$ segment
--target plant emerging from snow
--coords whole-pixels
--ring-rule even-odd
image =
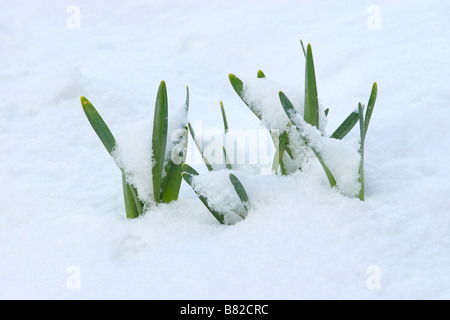
[[[266,77],[262,71],[258,71],[257,80],[251,80],[245,83],[233,74],[229,75],[230,82],[236,92],[246,105],[271,132],[282,132],[278,135],[272,135],[277,151],[277,156],[273,161],[272,169],[276,174],[279,166],[282,175],[288,174],[301,168],[308,156],[307,150],[311,151],[318,160],[324,171],[331,187],[337,187],[346,193],[354,195],[364,201],[364,142],[377,95],[377,83],[373,84],[372,90],[366,112],[364,117],[364,107],[360,102],[357,111],[353,111],[333,133],[329,138],[324,135],[324,123],[328,114],[328,109],[324,110],[319,103],[313,58],[310,43],[305,51],[302,41],[301,43],[306,61],[305,70],[305,88],[303,100],[303,110],[299,107],[295,107],[293,103],[282,90],[278,90],[278,98],[285,112],[286,118],[282,112],[274,111],[275,95],[270,84],[267,83]],[[342,140],[351,130],[360,121],[360,146],[358,151],[349,149],[338,140]],[[350,163],[357,164],[353,170],[359,186],[356,191],[348,175],[339,179],[335,176],[338,171],[345,172],[342,168]],[[337,164],[327,150],[331,147],[348,153],[349,159]],[[298,93],[293,90],[292,94],[296,99],[297,105],[301,105],[302,100]],[[288,163],[293,163],[294,167],[289,169]],[[254,86],[259,86],[259,90],[254,90]],[[354,155],[358,152],[358,162]]]
[[[272,163],[272,171],[276,174],[280,171],[282,175],[287,175],[299,170],[312,158],[316,158],[323,169],[331,187],[335,187],[342,192],[364,200],[364,143],[377,96],[377,83],[373,85],[367,109],[360,102],[357,110],[353,111],[330,136],[326,136],[324,130],[328,114],[319,103],[313,58],[310,43],[305,50],[301,41],[305,59],[305,86],[304,95],[291,88],[281,90],[268,80],[262,70],[258,71],[256,79],[243,81],[233,74],[229,75],[230,83],[238,95],[249,108],[269,130],[276,150]],[[225,146],[222,147],[224,166],[217,170],[205,155],[200,141],[187,119],[187,114],[189,107],[189,89],[182,113],[184,118],[176,124],[177,128],[171,132],[170,143],[168,139],[168,103],[165,83],[163,80],[159,87],[155,105],[151,143],[151,160],[148,166],[152,168],[143,190],[138,190],[130,172],[130,167],[117,150],[115,138],[95,108],[85,97],[80,97],[85,114],[98,136],[121,170],[126,213],[127,218],[135,218],[143,214],[146,207],[163,202],[168,203],[178,198],[182,178],[190,185],[201,201],[216,219],[222,224],[233,224],[247,217],[250,205],[247,192],[235,174]],[[197,171],[185,163],[188,137],[188,130],[210,174],[201,177]],[[358,150],[341,140],[360,122],[360,141]],[[228,132],[228,122],[222,101],[220,101],[225,137]],[[221,168],[229,171],[225,180]]]
[[[126,213],[127,218],[136,218],[144,213],[145,207],[158,203],[167,203],[178,199],[182,176],[181,178],[182,166],[186,158],[187,140],[187,128],[186,123],[181,123],[179,127],[173,133],[177,136],[174,140],[172,135],[168,141],[168,102],[166,85],[163,80],[158,89],[155,106],[153,124],[152,143],[148,148],[152,150],[152,154],[151,163],[147,164],[151,167],[151,181],[147,182],[152,186],[152,195],[140,195],[136,187],[128,181],[129,171],[123,164],[116,153],[116,140],[108,127],[92,104],[85,97],[81,97],[81,103],[84,111],[89,121],[103,144],[115,161],[122,173],[122,178],[124,198]],[[187,94],[184,108],[184,112],[186,116],[189,108],[189,92],[187,87]]]

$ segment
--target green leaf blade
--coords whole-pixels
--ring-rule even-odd
[[[100,115],[92,104],[89,100],[82,96],[81,99],[81,103],[84,111],[91,125],[99,138],[110,155],[111,155],[116,144],[115,139],[110,130]]]
[[[304,113],[304,120],[308,123],[317,128],[319,128],[319,110],[318,95],[316,81],[314,65],[311,46],[312,45],[308,44],[306,55],[305,78],[305,90]]]
[[[115,139],[110,130],[95,108],[89,100],[84,97],[81,97],[81,103],[84,111],[91,125],[108,152],[111,156],[116,145]],[[122,181],[125,205],[126,213],[127,218],[135,218],[143,213],[143,204],[138,198],[136,189],[126,182],[124,169],[119,167],[122,173]]]
[[[199,174],[196,170],[187,164],[183,164],[182,167],[182,171],[189,174],[193,176],[198,176]]]
[[[191,124],[188,121],[188,127],[192,138],[201,156],[208,170],[209,171],[213,171],[213,167],[211,165],[209,161],[204,154],[203,149],[201,144],[198,140],[194,130]]]
[[[185,108],[186,113],[188,113],[189,109],[189,88],[190,87],[186,86],[186,93]]]
[[[295,117],[297,116],[297,112],[292,103],[286,95],[281,91],[279,93],[279,97],[283,108],[288,117],[292,123],[296,126],[296,121]]]
[[[366,136],[368,128],[373,111],[377,96],[377,91],[378,91],[377,87],[377,83],[375,82],[372,87],[372,89],[368,103],[367,107],[366,112],[364,123],[364,137]]]
[[[122,175],[122,181],[124,198],[126,215],[127,218],[132,219],[137,218],[140,214],[130,187],[126,181],[125,175],[123,173]]]
[[[169,203],[178,199],[181,183],[182,178],[181,177],[182,169],[180,165],[175,165],[170,161],[165,169],[166,173],[162,181],[161,188],[162,189],[161,194],[161,203]]]
[[[278,146],[276,146],[276,153],[275,153],[272,165],[272,170],[276,175],[278,171],[278,168],[281,164],[281,174],[284,175],[285,173],[284,166],[282,162],[282,160],[284,152],[288,150],[287,146],[288,142],[288,135],[286,131],[284,131],[280,136],[278,142]]]
[[[267,78],[266,77],[262,70],[258,70],[257,74],[257,78],[263,79]]]
[[[245,212],[239,213],[241,212],[235,212],[244,219],[245,219],[248,214],[248,207],[249,199],[245,189],[240,181],[235,175],[230,173],[229,176],[231,182],[236,192],[244,207]]]
[[[220,224],[225,224],[225,219],[223,214],[217,211],[209,204],[207,200],[195,187],[193,183],[193,174],[189,173],[189,170],[193,169],[189,167],[187,172],[186,170],[182,173],[182,177],[185,181],[193,190],[196,194],[199,199],[216,219]]]
[[[361,103],[359,103],[358,106],[359,117],[360,129],[360,164],[358,172],[359,174],[359,181],[361,185],[361,188],[358,196],[361,201],[364,201],[365,194],[364,177],[364,148],[365,132],[365,128],[363,112],[363,107]]]
[[[153,192],[156,204],[161,202],[161,183],[167,140],[168,118],[168,107],[167,92],[165,82],[162,81],[158,90],[155,106],[152,140],[153,160],[152,172]]]
[[[334,132],[330,137],[331,138],[342,140],[352,129],[356,124],[359,120],[359,113],[357,112],[352,112],[342,123]]]
[[[337,185],[337,183],[332,173],[326,165],[319,152],[318,152],[313,148],[311,148],[316,157],[319,161],[324,170],[330,185],[330,187],[333,187]]]
[[[228,170],[232,170],[233,169],[230,161],[226,151],[225,147],[222,147],[223,151],[224,159],[226,167]]]
[[[249,101],[247,99],[244,92],[244,83],[237,77],[233,74],[229,74],[229,79],[231,84],[235,91],[241,99],[249,108],[255,115],[260,121],[262,117],[262,116],[257,108]]]
[[[224,127],[225,134],[226,133],[229,131],[229,130],[227,118],[225,111],[224,106],[222,101],[220,101],[220,105],[221,111]]]
[[[300,42],[305,59],[307,55],[306,52],[304,45],[302,40],[300,40]]]

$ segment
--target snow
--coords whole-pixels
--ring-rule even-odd
[[[168,134],[167,138],[166,147],[165,159],[170,158],[177,163],[182,162],[179,154],[183,149],[183,144],[182,142],[188,139],[186,130],[184,129],[187,127],[188,119],[188,111],[185,104],[183,104],[178,106],[178,108],[171,108],[172,111],[170,115],[168,115]]]
[[[193,187],[205,197],[213,209],[224,214],[226,223],[233,224],[243,220],[236,214],[244,211],[244,208],[229,178],[230,171],[221,170],[219,171],[213,171],[208,174],[203,174],[193,178]]]
[[[267,128],[272,129],[285,130],[289,121],[280,104],[279,92],[281,91],[287,96],[294,106],[300,116],[304,116],[304,89],[287,85],[283,85],[267,79],[260,79],[243,79],[244,87],[244,96],[247,101],[251,102],[256,107],[258,112],[262,117],[261,121]],[[319,104],[319,130],[323,132],[327,122],[326,119],[323,106]]]
[[[139,198],[148,206],[154,205],[154,200],[152,178],[152,166],[153,162],[152,143],[153,118],[146,120],[138,120],[122,124],[119,130],[119,134],[115,136],[116,140],[116,144],[112,155],[119,168],[123,168],[126,174],[126,178],[128,183],[136,187]],[[187,122],[186,106],[184,104],[175,109],[168,117],[168,135],[166,145],[166,152],[165,157],[166,161],[170,158],[174,161],[181,161],[179,153],[183,151],[182,144],[179,143],[181,137],[186,138],[186,131],[184,128]]]
[[[0,110],[0,299],[423,299],[448,299],[450,295],[450,217],[449,118],[450,30],[448,1],[260,1],[228,2],[197,0],[191,1],[111,1],[106,5],[98,1],[3,1],[0,13],[0,81],[2,102]],[[319,163],[311,156],[304,171],[285,177],[256,173],[254,165],[234,171],[247,191],[252,206],[246,219],[228,227],[219,224],[183,180],[179,201],[154,207],[138,220],[126,220],[120,172],[87,121],[80,104],[80,95],[90,99],[117,138],[121,158],[135,173],[136,184],[151,186],[148,164],[152,121],[157,89],[162,79],[166,81],[171,115],[185,102],[187,84],[190,92],[189,121],[197,128],[200,122],[204,133],[211,129],[223,133],[219,101],[223,100],[230,128],[268,131],[236,95],[227,78],[230,72],[243,79],[254,79],[261,68],[269,81],[286,88],[304,88],[304,59],[299,40],[312,44],[319,96],[324,107],[330,109],[324,131],[329,136],[360,102],[366,104],[374,81],[378,83],[378,98],[365,142],[365,203],[345,193],[352,193],[352,167],[359,134],[357,127],[342,141],[326,147],[328,162],[350,160],[339,174],[347,192],[331,189]],[[219,204],[230,208],[235,200],[227,171],[208,172],[190,138],[187,160],[201,175],[199,179]],[[81,17],[79,30],[69,23],[68,6],[79,6]],[[280,125],[284,116],[281,112],[273,125]],[[373,19],[378,8],[380,20]]]
[[[124,169],[126,176],[127,182],[136,187],[139,198],[145,203],[150,205],[154,202],[152,178],[152,167],[153,161],[152,154],[152,134],[153,122],[149,120],[142,120],[123,124],[116,139],[116,146],[113,151],[113,157],[119,167]]]

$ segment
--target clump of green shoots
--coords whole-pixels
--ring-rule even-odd
[[[363,202],[365,189],[364,180],[364,147],[367,133],[377,96],[377,83],[373,84],[367,108],[359,102],[357,110],[351,112],[337,129],[329,137],[319,130],[322,111],[326,118],[330,109],[322,110],[319,105],[318,93],[311,44],[305,48],[300,40],[305,58],[305,87],[303,117],[283,91],[278,91],[278,97],[287,119],[282,116],[287,125],[280,123],[281,128],[272,128],[268,126],[276,151],[272,164],[272,170],[276,174],[280,171],[282,175],[290,174],[286,160],[290,159],[297,164],[303,163],[305,153],[295,151],[295,143],[300,142],[300,146],[310,149],[321,165],[331,187],[335,187],[338,183],[332,171],[324,159],[322,152],[316,145],[313,137],[342,140],[359,121],[360,135],[358,179],[360,186],[357,196]],[[151,172],[151,181],[154,203],[168,203],[178,199],[182,179],[190,185],[201,201],[220,224],[231,224],[225,212],[221,212],[219,205],[212,203],[196,184],[195,178],[200,175],[195,169],[185,163],[189,131],[194,142],[209,172],[215,169],[205,155],[200,141],[189,122],[182,123],[177,131],[178,140],[168,142],[168,102],[166,84],[162,80],[158,90],[155,104],[151,147],[152,153]],[[116,140],[103,119],[89,100],[81,96],[81,102],[84,112],[97,135],[118,166],[121,172],[126,215],[127,218],[136,218],[143,214],[150,204],[140,198],[136,187],[127,180],[127,170],[115,158]],[[244,220],[249,213],[250,203],[246,190],[237,177],[230,172],[228,177],[240,201],[231,211]],[[244,82],[236,76],[230,73],[229,79],[232,86],[238,95],[258,119],[263,122],[263,115],[258,100],[253,100],[247,97]],[[229,130],[228,122],[223,102],[219,103],[226,137]],[[226,149],[223,145],[223,158],[226,170],[234,170]],[[256,77],[262,81],[266,81],[266,75],[259,69]],[[185,107],[186,115],[189,108],[189,89],[187,88]]]
[[[154,114],[152,140],[152,179],[153,194],[155,203],[167,203],[178,199],[179,192],[182,178],[181,179],[182,166],[186,158],[187,138],[187,126],[185,125],[179,130],[179,139],[170,145],[171,149],[166,151],[168,144],[167,138],[168,124],[168,102],[166,84],[162,80],[157,93]],[[127,218],[136,218],[144,213],[145,204],[143,200],[139,198],[136,187],[129,183],[126,178],[127,173],[126,169],[119,165],[113,155],[114,150],[116,146],[116,140],[108,127],[100,115],[89,100],[81,96],[81,103],[84,111],[91,125],[108,152],[113,158],[121,171],[126,215]],[[189,106],[189,91],[187,87],[187,94],[185,104],[185,110],[187,114]],[[172,157],[173,152],[178,152],[177,157]]]
[[[280,91],[279,96],[280,101],[283,108],[290,121],[285,127],[290,127],[294,126],[296,130],[300,135],[304,144],[312,151],[324,170],[331,187],[335,187],[337,183],[333,174],[324,161],[320,151],[315,148],[310,142],[308,137],[305,132],[306,126],[311,126],[317,130],[319,129],[319,102],[312,51],[310,43],[305,51],[302,40],[300,41],[306,61],[305,66],[305,82],[304,113],[302,118],[286,95]],[[360,102],[358,111],[353,111],[332,134],[329,138],[342,140],[352,129],[359,120],[360,124],[360,133],[361,139],[359,152],[361,157],[359,169],[359,181],[361,185],[360,191],[358,195],[359,199],[364,200],[364,143],[368,127],[376,99],[377,93],[377,84],[374,82],[365,116],[363,117],[364,107]],[[285,151],[291,159],[294,156],[290,149],[290,140],[293,139],[285,129],[280,129],[281,133],[278,140],[274,139],[273,140],[277,149],[277,158],[274,159],[272,168],[276,172],[279,164],[281,169],[281,174],[286,174],[283,161],[283,155]],[[244,83],[239,78],[230,73],[229,78],[232,86],[238,95],[254,114],[261,120],[262,118],[256,101],[249,100],[246,96]],[[265,79],[264,73],[260,70],[257,75],[258,78]],[[324,110],[325,116],[328,116],[329,109]]]

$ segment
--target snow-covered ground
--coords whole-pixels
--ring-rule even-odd
[[[418,299],[450,299],[450,146],[450,1],[444,1],[137,1],[35,1],[1,0],[0,9],[0,299]],[[235,93],[228,80],[228,73],[252,79],[261,68],[269,79],[304,90],[304,60],[299,40],[312,44],[321,103],[330,109],[326,131],[329,135],[359,102],[367,103],[373,81],[378,83],[378,98],[365,144],[366,202],[362,202],[330,189],[320,167],[286,177],[240,174],[253,205],[247,219],[232,226],[220,226],[185,182],[182,186],[179,201],[154,208],[137,220],[125,219],[120,172],[103,147],[83,114],[79,99],[83,94],[95,105],[116,135],[126,139],[130,132],[152,118],[157,88],[162,79],[167,83],[171,112],[184,102],[186,84],[190,90],[190,121],[198,128],[223,130],[219,102],[223,100],[231,128],[263,128]],[[202,173],[206,171],[190,141],[189,163]],[[358,137],[357,128],[345,139],[350,140]]]

